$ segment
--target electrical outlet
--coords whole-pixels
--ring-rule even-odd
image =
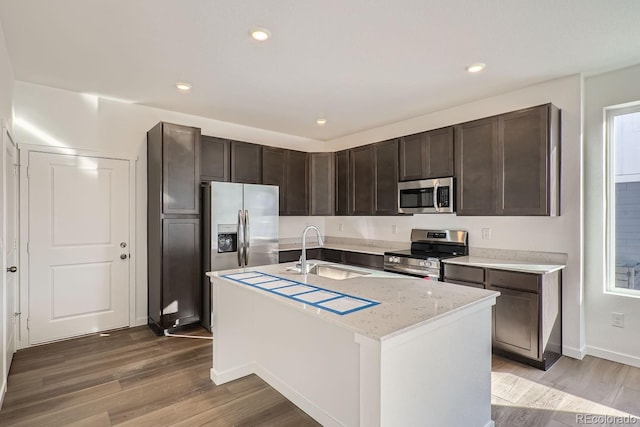
[[[344,224],[340,223],[339,226],[339,231],[342,232],[344,231]]]
[[[397,225],[393,225],[392,224],[391,229],[392,234],[397,234]]]
[[[620,328],[624,328],[624,315],[623,313],[619,313],[613,312],[612,315],[612,326],[618,327]]]
[[[482,228],[482,240],[490,240],[491,238],[491,229],[489,228]]]

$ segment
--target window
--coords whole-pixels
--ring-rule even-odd
[[[607,170],[606,209],[607,239],[608,290],[618,293],[640,296],[640,106],[612,109],[607,112]]]

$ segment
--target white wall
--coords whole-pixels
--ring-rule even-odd
[[[13,71],[6,46],[3,30],[0,23],[0,121],[5,122],[8,129],[11,130],[12,122],[12,114],[13,94],[14,78]],[[8,373],[4,366],[3,358],[6,352],[6,333],[5,329],[7,326],[5,323],[7,306],[5,298],[5,292],[4,271],[0,271],[0,405],[3,399],[6,385],[6,380]],[[0,143],[0,188],[3,188],[3,179],[5,163],[4,156],[4,148]],[[3,233],[5,220],[4,211],[4,205],[3,200],[0,203],[0,241],[3,241],[4,237]],[[5,255],[3,247],[0,256],[4,259]],[[0,195],[0,199],[4,200],[4,195]]]
[[[363,238],[409,242],[410,228],[448,228],[468,230],[470,246],[514,250],[556,252],[568,254],[567,268],[563,271],[563,338],[565,354],[581,358],[585,345],[582,284],[581,195],[582,153],[581,126],[582,78],[577,75],[548,82],[445,110],[331,141],[332,149],[337,150],[467,121],[527,107],[551,102],[561,109],[562,134],[561,199],[562,212],[560,217],[460,217],[453,215],[415,215],[411,217],[326,217],[325,231],[328,236]],[[491,240],[482,240],[481,228],[491,228]],[[397,225],[397,234],[392,233],[392,225]],[[339,224],[344,224],[344,232],[339,231]]]
[[[640,101],[640,65],[592,77],[585,79],[585,252],[586,326],[588,353],[634,365],[640,367],[640,342],[638,335],[640,328],[640,299],[604,293],[605,281],[604,256],[605,256],[604,219],[604,108],[621,104]],[[617,312],[625,314],[625,328],[611,327],[611,312]]]
[[[94,96],[17,81],[15,85],[14,105],[15,113],[15,137],[19,143],[63,146],[76,149],[92,150],[104,153],[120,153],[138,157],[136,168],[137,177],[136,188],[136,258],[137,262],[136,281],[136,324],[146,324],[147,319],[146,208],[146,132],[159,121],[164,121],[202,128],[202,134],[211,135],[306,151],[319,151],[316,141],[175,112],[99,98]]]

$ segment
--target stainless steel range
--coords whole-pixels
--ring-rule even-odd
[[[436,230],[412,229],[411,236],[411,248],[406,250],[389,251],[384,253],[384,270],[423,277],[429,277],[434,280],[443,281],[442,264],[440,260],[451,257],[468,255],[468,235],[467,231],[449,230]]]

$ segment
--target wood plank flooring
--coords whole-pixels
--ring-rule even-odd
[[[8,389],[0,415],[0,426],[154,426],[194,426],[207,425],[230,426],[318,426],[316,422],[263,381],[254,375],[220,386],[214,385],[208,376],[212,361],[211,340],[155,336],[146,326],[112,332],[107,336],[94,335],[22,350],[15,354],[9,377]],[[207,331],[199,330],[185,334],[208,336]]]
[[[10,373],[8,390],[0,416],[0,426],[154,426],[318,426],[316,422],[263,381],[254,375],[220,386],[214,385],[209,378],[212,356],[210,340],[166,337],[156,337],[146,326],[112,332],[107,336],[94,335],[19,351],[15,356]],[[580,361],[562,357],[547,373],[494,356],[492,378],[492,416],[498,427],[525,426],[563,427],[580,425],[576,414],[632,416],[640,416],[640,369],[592,357]],[[207,331],[199,330],[187,333],[206,337]]]

